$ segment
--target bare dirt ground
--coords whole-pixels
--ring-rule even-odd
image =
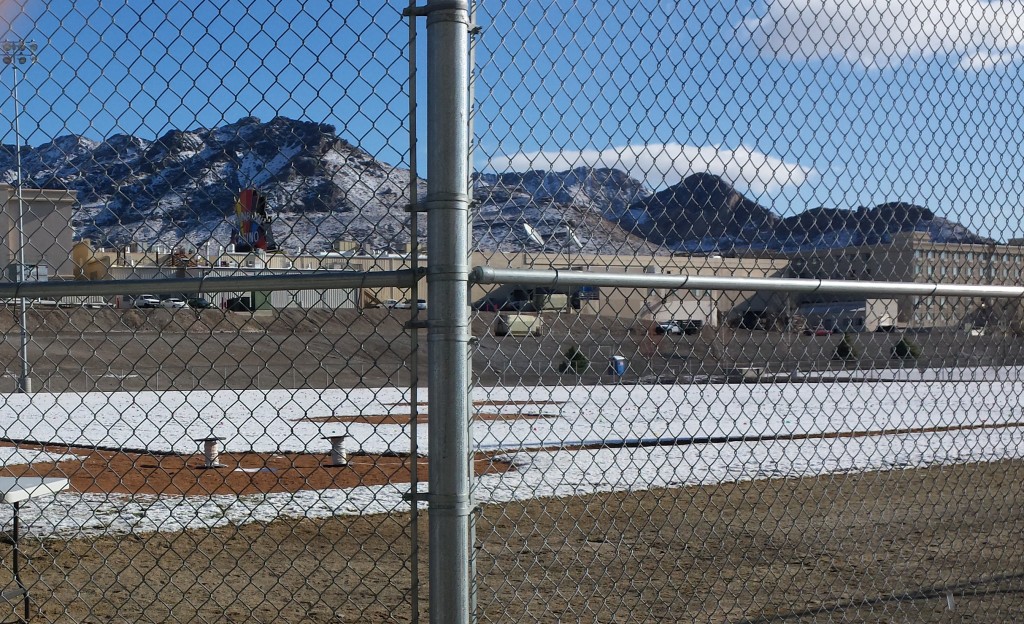
[[[1018,461],[997,463],[621,493],[486,506],[479,520],[478,603],[481,622],[1015,622],[1024,614],[1023,467]],[[36,622],[410,622],[410,518],[406,514],[249,524],[206,531],[27,542],[28,584],[40,607]],[[427,517],[421,517],[419,563],[422,578],[426,578]],[[427,590],[421,587],[421,619],[426,622]]]
[[[292,309],[251,315],[210,311],[80,309],[34,310],[28,319],[31,338],[29,351],[34,389],[42,391],[109,391],[327,387],[355,387],[408,386],[413,375],[411,334],[404,327],[412,311],[383,309],[349,310]],[[493,336],[494,313],[476,314],[471,330],[478,340],[472,352],[475,379],[481,385],[600,383],[609,381],[606,362],[611,355],[624,355],[630,363],[624,382],[685,380],[695,375],[719,374],[741,367],[756,367],[772,372],[854,370],[867,367],[992,365],[1024,362],[1024,337],[1009,335],[970,336],[966,331],[913,331],[907,337],[921,348],[921,356],[913,361],[894,359],[891,351],[902,336],[885,333],[852,334],[856,357],[845,361],[834,358],[841,335],[809,336],[797,333],[704,330],[699,335],[650,337],[636,319],[616,319],[565,313],[544,314],[546,331],[543,336],[522,338]],[[0,380],[0,392],[13,391],[20,363],[20,339],[11,308],[0,309],[0,360],[7,368]],[[557,370],[571,347],[578,347],[591,362],[588,370],[569,379]],[[427,385],[426,348],[420,348],[416,357],[418,385]],[[418,330],[418,341],[425,347],[427,332]]]
[[[478,610],[481,622],[1010,622],[1024,620],[1024,462],[1006,462],[596,495],[485,506],[478,520]],[[395,514],[246,524],[205,531],[26,540],[26,580],[37,606],[37,622],[411,622],[414,561],[419,568],[421,622],[427,618],[427,517]],[[33,317],[31,358],[37,390],[59,391],[279,387],[370,387],[410,383],[408,312],[377,310],[331,314],[314,310],[267,316],[179,313],[165,311],[55,311]],[[854,362],[833,360],[839,338],[729,332],[664,338],[651,358],[642,355],[644,334],[628,323],[566,315],[549,318],[549,334],[532,339],[495,338],[488,332],[493,317],[476,318],[474,364],[480,383],[591,383],[603,381],[603,358],[614,352],[630,357],[628,380],[706,373],[741,366],[833,370],[908,363],[891,361],[892,335],[857,335],[859,355]],[[86,453],[75,489],[148,495],[172,490],[204,496],[217,491],[267,492],[338,486],[338,472],[323,467],[321,457],[221,456],[243,471],[230,471],[232,481],[196,468],[198,457],[157,457],[94,450]],[[1018,337],[915,334],[924,354],[910,365],[969,365],[1019,362],[1022,348]],[[408,475],[409,459],[398,457],[359,457],[343,484],[378,483]],[[579,345],[595,366],[568,381],[556,371],[567,345]],[[0,391],[10,391],[17,366],[17,331],[8,331],[0,355],[9,370]],[[0,566],[0,588],[6,587],[10,571]],[[425,384],[426,358],[416,360]],[[7,561],[10,546],[0,545],[0,559]]]
[[[108,493],[156,496],[198,496],[237,495],[382,485],[388,483],[411,483],[412,458],[406,455],[387,456],[351,453],[345,466],[333,466],[329,454],[283,453],[219,453],[219,467],[207,469],[203,455],[153,454],[86,449],[52,445],[21,445],[22,449],[38,448],[44,451],[72,456],[77,459],[57,463],[39,462],[0,469],[0,476],[67,477],[74,492],[92,494]],[[510,465],[482,453],[472,461],[476,475],[507,471]],[[429,479],[428,461],[422,457],[415,459],[418,480]]]

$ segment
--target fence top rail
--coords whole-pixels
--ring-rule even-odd
[[[1024,287],[1016,286],[975,285],[874,281],[782,278],[762,278],[593,272],[558,269],[542,270],[520,269],[505,269],[486,266],[476,266],[469,277],[475,284],[510,284],[528,286],[576,286],[672,289],[689,290],[753,291],[801,293],[817,293],[881,297],[890,296],[918,296],[981,297],[1010,299],[1024,297]]]
[[[50,299],[68,296],[106,296],[177,292],[198,294],[243,291],[319,290],[342,288],[379,287],[409,287],[426,274],[424,270],[405,269],[392,271],[321,271],[313,273],[302,273],[255,276],[147,279],[50,282],[0,282],[0,298],[28,297]]]

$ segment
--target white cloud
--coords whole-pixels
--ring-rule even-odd
[[[1018,1],[952,0],[909,0],[898,2],[887,0],[768,0],[765,15],[744,22],[742,32],[761,53],[789,59],[812,59],[835,58],[870,68],[894,66],[909,58],[929,58],[948,55],[961,58],[959,65],[963,69],[983,70],[1008,61],[1024,44],[1024,3]]]
[[[1006,65],[1014,61],[1014,56],[1008,53],[1000,54],[993,54],[985,52],[980,52],[973,55],[962,57],[959,64],[960,69],[966,71],[987,71],[999,66]]]
[[[742,146],[732,150],[711,146],[698,147],[670,143],[658,144],[629,145],[601,150],[563,151],[542,151],[490,157],[486,169],[500,172],[538,170],[563,171],[583,166],[617,168],[656,189],[677,183],[691,173],[706,172],[718,175],[737,186],[754,192],[773,191],[785,186],[797,186],[808,180],[814,173],[813,169],[781,160]]]

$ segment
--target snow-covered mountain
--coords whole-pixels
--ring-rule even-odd
[[[289,252],[328,250],[336,239],[353,239],[375,248],[401,247],[408,239],[406,206],[409,200],[410,176],[407,170],[386,165],[337,136],[332,126],[279,118],[263,123],[252,117],[217,128],[169,132],[153,142],[121,134],[99,143],[80,137],[62,137],[46,145],[22,150],[26,185],[76,190],[80,205],[73,220],[76,234],[106,246],[138,242],[144,247],[158,243],[170,246],[228,245],[235,222],[234,203],[241,188],[258,188],[266,195],[274,219],[273,230],[278,243]],[[13,147],[0,152],[0,170],[13,180]],[[425,194],[425,181],[417,181],[417,194]]]
[[[526,250],[559,253],[612,253],[650,255],[668,250],[642,236],[622,228],[619,223],[632,203],[650,194],[642,183],[617,170],[582,168],[560,173],[535,171],[497,175],[491,174],[476,174],[473,181],[473,194],[476,207],[473,223],[474,243],[477,249],[510,252]]]
[[[26,186],[75,190],[80,201],[73,222],[76,234],[108,247],[128,244],[203,247],[208,243],[227,246],[235,223],[234,204],[240,188],[258,188],[267,198],[276,241],[284,250],[317,252],[330,249],[335,240],[350,240],[372,249],[403,249],[409,238],[410,171],[383,163],[337,135],[333,126],[278,117],[266,122],[250,117],[213,129],[173,130],[154,140],[119,134],[100,142],[77,136],[64,136],[37,147],[21,147]],[[983,240],[962,226],[936,216],[926,208],[900,203],[850,210],[819,208],[785,219],[745,197],[721,177],[698,173],[656,193],[619,169],[579,168],[564,172],[484,173],[473,175],[474,245],[477,249],[502,252],[533,251],[638,254],[673,253],[744,253],[767,249],[805,250],[881,241],[901,230],[927,230],[940,242],[979,242]],[[0,145],[0,182],[15,181],[15,147]],[[415,193],[422,200],[426,190],[425,180],[415,180]],[[426,216],[417,220],[420,237],[426,236]]]

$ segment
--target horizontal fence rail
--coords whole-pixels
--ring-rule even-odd
[[[154,292],[212,293],[251,290],[272,291],[307,289],[313,290],[339,288],[384,287],[408,288],[425,275],[425,270],[409,270],[369,272],[329,271],[306,274],[288,274],[252,276],[203,278],[116,280],[106,280],[75,282],[25,282],[9,284],[0,283],[0,298],[30,297],[51,298],[66,296],[86,296],[133,295]]]
[[[694,290],[753,291],[834,294],[864,296],[902,295],[916,296],[981,297],[1010,299],[1024,297],[1024,287],[944,284],[927,284],[906,282],[865,281],[816,279],[689,276],[594,272],[563,270],[502,269],[479,265],[472,270],[470,277],[471,282],[483,285],[512,285],[554,287],[562,286],[573,287],[582,286]]]

